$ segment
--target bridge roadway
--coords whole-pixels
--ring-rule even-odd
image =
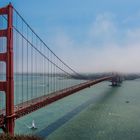
[[[19,104],[15,106],[15,119],[17,119],[30,113],[39,109],[56,101],[70,95],[83,89],[87,88],[91,86],[99,83],[104,81],[111,80],[115,76],[109,76],[105,77],[94,80],[87,81],[83,83],[67,88],[59,91],[54,92],[50,94],[46,95],[33,99],[30,100],[23,103]],[[4,113],[0,115],[0,127],[3,127],[5,123],[4,120],[5,120],[4,118],[5,114],[5,110],[2,110],[0,111]]]

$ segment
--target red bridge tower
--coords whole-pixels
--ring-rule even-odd
[[[2,30],[0,30],[0,37],[6,37],[6,46],[7,48],[5,53],[0,53],[0,61],[2,61],[6,63],[6,81],[0,81],[0,91],[4,91],[5,92],[6,102],[6,108],[5,121],[5,125],[3,126],[3,130],[8,133],[12,135],[14,134],[14,100],[14,80],[13,63],[13,8],[11,4],[9,4],[9,5],[5,7],[0,9],[0,15],[6,15],[7,17],[7,28]]]

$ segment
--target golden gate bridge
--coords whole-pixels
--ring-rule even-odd
[[[0,8],[0,99],[0,127],[4,132],[9,134],[14,135],[14,130],[15,120],[54,102],[67,96],[76,93],[76,92],[86,88],[104,81],[111,81],[113,86],[117,86],[121,79],[118,74],[113,74],[106,76],[93,80],[89,80],[85,77],[74,70],[69,66],[54,53],[46,44],[35,32],[18,12],[11,3],[4,7]]]

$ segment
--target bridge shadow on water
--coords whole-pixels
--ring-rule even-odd
[[[95,100],[94,96],[88,100],[84,103],[80,105],[71,111],[66,114],[62,117],[58,119],[54,122],[52,123],[42,130],[36,133],[36,135],[43,137],[47,137],[48,136],[60,127],[62,126],[71,119],[85,109],[90,105],[94,103],[94,105],[92,109],[94,112],[94,109],[100,109],[103,107],[102,105],[101,108],[99,108],[99,106],[97,105],[102,104],[106,102],[114,96],[117,91],[119,87],[114,87],[112,88],[111,88],[108,90],[102,93],[104,94],[97,99],[99,100]],[[72,96],[74,96],[73,94]]]

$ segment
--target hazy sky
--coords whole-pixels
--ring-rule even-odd
[[[41,37],[55,53],[78,72],[106,72],[110,71],[129,72],[140,72],[140,0],[10,0],[14,6],[32,27]],[[4,6],[10,2],[7,0],[0,0],[0,6]]]

